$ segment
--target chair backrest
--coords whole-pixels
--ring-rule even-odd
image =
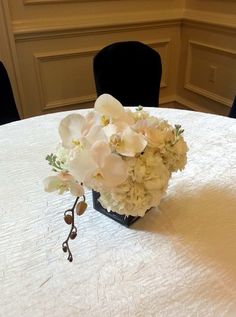
[[[231,109],[228,115],[228,116],[232,118],[236,118],[236,95],[232,104]]]
[[[146,106],[155,107],[159,106],[159,98],[160,84],[162,72],[162,68],[161,59],[159,53],[146,44],[136,41],[128,41],[126,42],[117,42],[105,47],[94,56],[93,66],[94,76],[97,94],[99,96],[104,93],[108,93],[120,101],[125,106]]]
[[[0,125],[12,122],[20,119],[15,102],[14,98],[10,81],[6,70],[2,62],[0,60]]]

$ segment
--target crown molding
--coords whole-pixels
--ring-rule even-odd
[[[40,38],[71,36],[81,34],[88,34],[105,33],[113,31],[131,30],[149,28],[164,27],[181,23],[183,14],[183,10],[173,10],[170,12],[163,11],[159,12],[147,12],[131,13],[112,15],[89,16],[65,18],[32,20],[21,20],[13,21],[12,27],[14,36],[17,41],[31,40]]]
[[[57,4],[66,3],[66,4],[70,3],[87,2],[92,2],[97,0],[23,0],[24,5],[38,5],[53,4]]]
[[[235,32],[236,32],[236,19],[235,15],[225,14],[221,14],[209,12],[200,11],[196,10],[185,10],[183,16],[183,23],[186,23],[194,26],[195,25],[199,26],[200,25],[210,28],[214,29],[218,29],[222,31]]]

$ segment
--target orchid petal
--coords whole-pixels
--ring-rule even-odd
[[[121,116],[118,117],[113,119],[113,123],[117,125],[118,123],[124,125],[122,126],[127,126],[127,125],[131,126],[135,124],[135,120],[133,116],[132,117],[132,113],[128,111],[124,111]]]
[[[80,152],[76,153],[75,157],[71,160],[69,164],[69,168],[71,173],[75,178],[78,181],[83,183],[84,182],[91,177],[96,170],[97,170],[98,166],[97,164],[91,156],[91,152],[87,150],[85,150]]]
[[[78,183],[74,182],[70,182],[69,185],[69,189],[72,195],[78,197],[80,197],[84,195],[84,190],[82,186]]]
[[[104,160],[104,164],[102,168],[101,167],[101,172],[104,179],[104,183],[108,186],[111,187],[119,185],[124,182],[127,179],[128,173],[127,167],[125,163],[120,156],[113,154],[109,154],[111,155],[106,156]]]
[[[116,125],[112,124],[110,124],[106,125],[103,129],[105,134],[109,139],[114,133],[115,135],[118,131],[118,129]]]
[[[94,111],[90,111],[86,114],[85,118],[88,125],[90,127],[95,124],[95,123],[98,119],[96,113]]]
[[[85,139],[87,141],[83,143],[87,144],[87,148],[88,146],[90,147],[97,141],[106,141],[107,139],[105,133],[102,128],[101,126],[95,125],[96,126],[92,126],[90,130],[86,136]]]
[[[102,94],[96,99],[94,107],[96,111],[108,117],[117,118],[121,117],[125,112],[125,110],[121,103],[116,99],[112,96],[108,94]]]
[[[81,138],[82,130],[84,129],[85,123],[85,119],[82,115],[78,114],[71,114],[67,116],[60,122],[59,129],[59,133],[62,141],[62,145],[66,148],[73,148],[74,146],[73,141]]]
[[[122,133],[128,128],[128,126],[126,122],[123,122],[123,118],[122,121],[117,121],[111,124],[109,124],[103,128],[104,131],[107,137],[109,138],[113,135],[115,134]]]
[[[66,172],[60,172],[57,177],[63,182],[69,182],[74,181],[74,179],[72,175]]]
[[[122,135],[122,140],[120,146],[116,149],[118,153],[119,153],[126,156],[133,157],[137,154],[143,152],[147,144],[147,142],[143,136],[137,133],[131,129],[127,127]]]
[[[44,179],[43,184],[44,182],[44,190],[47,192],[51,192],[58,191],[59,194],[62,194],[69,189],[68,184],[68,182],[65,182],[60,179],[57,174],[57,176],[50,176]]]
[[[101,141],[97,141],[93,146],[91,149],[91,153],[92,157],[96,162],[98,165],[99,166],[103,166],[104,164],[104,160],[106,156],[111,154],[111,150],[109,144],[106,143]]]
[[[52,192],[57,191],[59,186],[60,186],[62,182],[58,177],[59,176],[50,176],[46,177],[43,181],[44,186],[44,190],[47,192]]]

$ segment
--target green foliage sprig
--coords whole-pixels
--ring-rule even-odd
[[[179,140],[184,131],[185,130],[181,128],[181,125],[177,125],[176,123],[175,127],[174,132],[175,139],[173,143],[172,142],[172,146],[176,144]]]
[[[60,161],[55,154],[52,153],[46,156],[46,160],[47,160],[49,165],[53,167],[52,171],[57,172],[64,170],[63,165],[64,165],[63,162]]]

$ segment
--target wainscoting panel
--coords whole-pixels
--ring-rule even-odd
[[[236,29],[231,25],[221,25],[220,22],[205,21],[197,20],[195,15],[195,20],[185,18],[182,26],[181,39],[181,48],[177,87],[177,97],[178,101],[184,101],[184,105],[190,107],[194,110],[208,112],[223,115],[227,115],[233,99],[236,93],[236,40]]]
[[[25,101],[23,105],[25,117],[33,116],[51,112],[92,107],[96,98],[96,93],[93,72],[93,58],[97,52],[107,45],[113,42],[133,40],[137,40],[149,45],[154,49],[159,52],[162,62],[162,73],[160,101],[162,102],[169,101],[169,96],[175,95],[175,91],[177,75],[177,66],[175,60],[171,55],[173,51],[174,56],[179,56],[179,27],[171,23],[169,27],[166,24],[165,27],[159,25],[133,30],[122,30],[118,27],[116,32],[112,31],[108,28],[106,31],[94,28],[93,34],[71,34],[66,36],[59,34],[52,37],[52,33],[48,32],[43,38],[33,38],[16,41],[17,52],[20,62],[20,70],[24,96]]]
[[[170,71],[170,67],[169,69],[170,63],[169,64],[170,52],[171,54],[170,49],[171,40],[169,39],[165,40],[152,43],[148,42],[149,43],[145,43],[148,45],[157,51],[158,51],[161,57],[162,65],[162,69],[161,88],[163,88],[168,86],[168,74]]]
[[[40,107],[42,112],[50,110],[76,106],[80,107],[86,103],[93,103],[96,97],[94,82],[92,71],[92,63],[93,57],[100,49],[86,50],[80,50],[68,50],[44,52],[34,54],[36,74],[40,98]],[[170,39],[153,42],[145,42],[154,49],[159,52],[162,62],[163,71],[161,83],[161,88],[168,87],[169,55]]]
[[[236,72],[236,51],[228,50],[223,47],[209,45],[194,41],[189,41],[188,50],[188,58],[187,63],[185,83],[184,87],[189,90],[220,103],[230,106],[231,104],[231,97],[235,94]]]
[[[91,107],[96,97],[92,68],[93,55],[106,45],[119,41],[138,40],[150,45],[160,53],[162,61],[163,71],[161,83],[160,104],[169,103],[177,101],[194,110],[223,114],[227,114],[236,92],[236,77],[234,70],[236,66],[236,22],[235,13],[236,8],[232,0],[208,0],[204,1],[194,0],[148,0],[8,0],[0,0],[0,8],[4,17],[3,25],[8,36],[6,42],[1,49],[12,69],[13,85],[18,108],[22,110],[22,117],[28,117],[49,112],[80,108]]]
[[[86,51],[78,50],[65,50],[63,51],[59,51],[47,53],[35,54],[36,73],[39,87],[41,106],[42,111],[49,110],[54,108],[58,109],[62,107],[75,106],[73,105],[79,106],[82,104],[89,102],[93,102],[95,98],[95,94],[94,81],[92,75],[92,58],[98,52],[95,50]]]

